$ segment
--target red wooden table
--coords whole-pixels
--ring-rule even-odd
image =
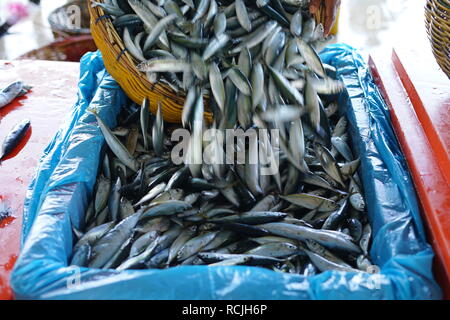
[[[431,49],[421,46],[413,46],[406,48],[398,49],[380,54],[373,54],[369,62],[372,72],[385,100],[389,106],[393,125],[409,166],[421,206],[429,240],[433,246],[436,256],[434,267],[434,271],[438,281],[443,289],[446,299],[450,299],[450,147],[450,81],[440,69],[431,53]]]
[[[34,88],[25,96],[15,100],[9,105],[0,110],[0,143],[13,126],[21,120],[27,118],[31,120],[31,128],[21,145],[16,148],[11,156],[3,161],[0,166],[0,201],[4,201],[12,209],[12,216],[0,223],[0,300],[13,298],[12,293],[9,287],[9,275],[19,252],[21,231],[23,203],[28,186],[35,171],[38,159],[68,113],[69,108],[75,103],[79,73],[79,63],[20,60],[13,61],[0,61],[0,89],[17,80],[22,80]]]

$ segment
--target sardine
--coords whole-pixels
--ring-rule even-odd
[[[2,151],[0,157],[0,162],[9,155],[10,155],[13,150],[20,144],[27,133],[31,125],[30,120],[26,119],[15,125],[5,138],[2,145]]]

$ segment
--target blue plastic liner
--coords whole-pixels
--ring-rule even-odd
[[[126,98],[122,90],[105,70],[100,53],[88,53],[82,58],[78,99],[65,125],[56,135],[41,158],[36,175],[28,190],[24,211],[22,249],[12,274],[11,283],[16,298],[23,299],[441,299],[441,291],[433,278],[432,269],[433,252],[426,240],[410,175],[391,126],[388,111],[361,56],[352,48],[345,45],[333,45],[322,51],[323,61],[338,68],[338,75],[344,81],[349,93],[341,94],[340,103],[348,117],[354,147],[361,160],[360,176],[365,190],[368,212],[374,236],[370,254],[374,262],[381,267],[381,274],[350,273],[330,271],[311,277],[280,273],[261,268],[244,266],[224,267],[190,266],[176,267],[165,270],[134,270],[122,271],[69,267],[68,261],[72,251],[71,222],[78,226],[83,216],[94,186],[104,140],[93,115],[85,111],[89,107],[95,107],[103,120],[112,127],[116,124],[116,117]]]

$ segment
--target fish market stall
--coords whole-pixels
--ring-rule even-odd
[[[356,49],[343,44],[328,44],[322,23],[323,10],[313,16],[303,1],[259,1],[171,0],[158,2],[131,0],[124,2],[93,1],[90,7],[92,35],[100,51],[85,54],[81,61],[77,101],[40,160],[37,171],[29,187],[24,208],[21,252],[11,276],[11,286],[18,299],[439,299],[443,296],[432,270],[434,252],[426,236],[411,175],[391,123],[390,114],[366,63]]]

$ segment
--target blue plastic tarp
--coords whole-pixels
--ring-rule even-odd
[[[79,225],[93,191],[104,140],[93,115],[85,111],[88,107],[96,109],[102,119],[113,128],[116,124],[116,117],[126,98],[119,86],[106,71],[99,52],[86,54],[81,62],[78,102],[73,107],[69,118],[46,149],[40,161],[36,175],[28,190],[24,209],[22,249],[12,274],[11,283],[16,298],[24,299],[441,299],[441,291],[434,279],[432,272],[433,252],[426,239],[411,178],[391,125],[388,110],[380,95],[362,58],[354,49],[345,45],[331,45],[320,54],[324,61],[338,68],[338,75],[345,83],[348,93],[342,94],[339,103],[348,118],[354,147],[362,160],[359,172],[365,192],[369,218],[374,234],[370,255],[373,261],[381,267],[381,274],[350,273],[330,271],[311,277],[276,272],[256,267],[237,266],[229,267],[185,266],[161,270],[131,270],[123,271],[91,269],[68,266],[73,244],[71,224]]]

